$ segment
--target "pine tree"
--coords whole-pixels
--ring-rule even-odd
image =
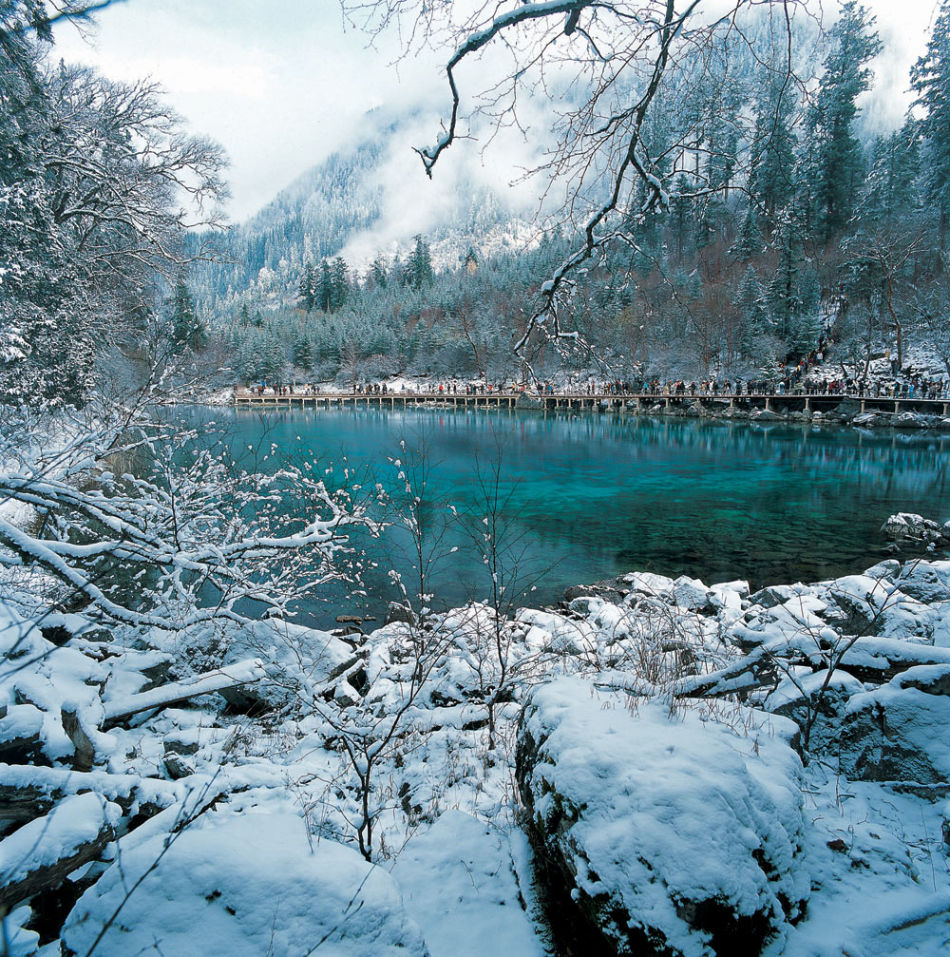
[[[733,303],[738,313],[740,325],[740,345],[743,356],[753,356],[759,353],[762,339],[768,332],[768,320],[763,298],[763,291],[753,267],[749,265],[740,283]]]
[[[912,89],[917,93],[916,105],[924,111],[919,126],[924,145],[924,176],[928,197],[939,209],[941,245],[945,248],[950,214],[950,0],[943,0],[924,55],[916,63],[911,72]]]
[[[918,122],[909,115],[901,129],[887,136],[879,137],[872,148],[870,167],[862,188],[860,202],[860,221],[865,224],[874,223],[887,224],[918,209],[922,198],[919,193],[920,161],[920,128]]]
[[[298,290],[301,307],[309,314],[315,308],[317,301],[317,277],[315,269],[312,263],[308,262],[304,268]]]
[[[333,311],[332,305],[334,300],[333,293],[333,280],[330,265],[326,258],[322,258],[320,265],[320,276],[317,284],[316,301],[317,306],[323,313],[329,313]]]
[[[347,265],[342,257],[337,257],[333,262],[330,268],[330,312],[336,312],[346,303],[349,293],[349,284],[347,274]]]
[[[271,327],[265,334],[259,360],[259,375],[268,382],[274,384],[280,384],[286,381],[287,363],[287,353],[283,337],[276,328]]]
[[[740,262],[747,262],[760,254],[763,247],[763,239],[754,205],[749,204],[742,222],[738,236],[730,249],[730,253]]]
[[[302,369],[309,369],[313,360],[313,353],[307,333],[304,331],[299,331],[294,341],[293,356],[294,365]]]
[[[794,103],[794,94],[790,82],[771,79],[757,109],[754,135],[752,145],[752,158],[748,189],[756,201],[764,209],[770,228],[774,223],[776,214],[787,205],[794,192],[795,139],[791,119]]]
[[[434,275],[431,262],[430,251],[422,236],[417,234],[415,238],[415,245],[406,265],[406,284],[415,290],[419,290],[433,283]]]
[[[173,342],[177,345],[193,351],[199,351],[207,345],[207,331],[196,313],[194,301],[186,284],[182,278],[176,282],[171,303],[171,314],[172,336]]]
[[[381,289],[386,288],[388,279],[385,261],[381,255],[377,255],[371,266],[371,273],[372,279],[377,288]]]
[[[801,245],[801,231],[799,223],[791,216],[786,214],[780,221],[777,227],[773,244],[778,255],[778,263],[768,287],[766,296],[772,323],[777,335],[789,346],[793,343],[798,320],[803,313],[804,303],[801,293],[801,272],[804,263]]]
[[[801,177],[814,227],[818,238],[826,242],[847,224],[853,209],[863,165],[861,146],[853,134],[853,125],[858,112],[857,97],[869,87],[872,74],[867,65],[882,48],[874,27],[875,18],[854,0],[843,3],[840,18],[828,33],[833,45],[826,59],[817,95],[808,115]]]

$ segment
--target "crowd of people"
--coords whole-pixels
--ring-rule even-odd
[[[358,382],[345,389],[308,383],[279,384],[263,382],[240,387],[236,391],[254,395],[299,396],[334,395],[346,392],[356,395],[437,395],[441,396],[504,395],[634,396],[681,397],[740,397],[744,395],[844,395],[914,399],[950,399],[950,379],[930,377],[909,370],[895,377],[875,377],[863,380],[843,377],[828,378],[820,375],[815,367],[822,364],[822,351],[817,350],[794,367],[786,369],[784,376],[772,378],[712,378],[692,381],[651,379],[571,382],[559,385],[551,381],[536,381],[530,384],[456,380],[432,381]]]

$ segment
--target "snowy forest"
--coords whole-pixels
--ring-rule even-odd
[[[812,89],[790,79],[764,13],[751,46],[737,39],[718,47],[704,84],[690,84],[691,60],[672,66],[643,138],[644,153],[669,196],[652,214],[619,224],[622,241],[600,250],[577,271],[560,310],[564,329],[580,333],[581,345],[554,349],[547,336],[535,335],[530,347],[538,375],[654,379],[754,376],[796,362],[829,333],[841,373],[861,379],[871,359],[893,354],[902,368],[909,350],[946,376],[950,354],[946,328],[948,163],[944,110],[946,22],[940,19],[910,78],[915,103],[898,129],[882,131],[862,111],[862,97],[875,83],[870,64],[882,50],[872,15],[851,3],[825,35],[816,38],[813,23],[803,24],[794,38],[796,61],[817,57],[820,79]],[[408,375],[505,381],[520,376],[520,363],[510,347],[526,330],[541,286],[577,245],[576,222],[544,209],[540,229],[517,231],[518,215],[501,196],[468,184],[446,224],[368,262],[348,263],[343,254],[352,235],[371,231],[382,201],[375,187],[396,122],[310,172],[224,242],[223,264],[200,265],[188,280],[198,313],[215,347],[214,357],[244,381],[346,381]],[[646,201],[643,185],[629,205],[636,210]]]
[[[867,108],[882,47],[871,5],[794,0],[473,0],[341,0],[342,22],[372,43],[393,35],[405,58],[436,51],[441,112],[371,110],[352,137],[243,224],[229,225],[226,152],[188,127],[153,80],[122,82],[57,57],[57,32],[111,16],[114,0],[0,0],[0,957],[311,957],[937,956],[950,946],[950,408],[950,0],[940,0],[907,79],[913,102],[897,128],[884,130]],[[355,409],[356,386],[382,380],[491,382],[759,378],[768,384],[820,352],[828,369],[860,386],[923,375],[944,389],[936,395],[890,392],[886,409],[838,395],[823,410],[720,407],[617,404],[556,416],[529,401],[501,410]],[[457,162],[450,199],[426,230],[394,229],[384,188],[394,150],[410,150],[433,183]],[[530,141],[529,191],[490,187],[464,151],[515,129]],[[354,408],[280,408],[263,383],[340,388]],[[660,573],[619,544],[619,526],[677,544]],[[579,579],[546,600],[557,534],[565,533]],[[352,458],[334,449],[319,418],[356,428]],[[238,410],[234,385],[261,383],[259,415]],[[451,568],[462,599],[438,594]],[[612,562],[595,582],[594,557]],[[374,597],[382,614],[355,612]]]

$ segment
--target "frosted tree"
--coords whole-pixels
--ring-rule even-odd
[[[175,284],[170,306],[171,335],[176,346],[194,351],[198,351],[207,345],[207,332],[196,312],[194,300],[184,280],[180,278]]]
[[[557,197],[564,217],[582,237],[581,244],[551,271],[516,345],[522,351],[535,333],[558,338],[577,334],[562,326],[560,315],[578,268],[617,239],[636,245],[636,228],[654,213],[668,208],[678,174],[698,167],[713,136],[719,149],[733,141],[715,130],[720,104],[729,98],[709,93],[724,82],[716,53],[728,41],[749,45],[750,17],[760,12],[776,32],[788,33],[795,20],[808,16],[803,5],[789,0],[762,3],[740,0],[713,7],[697,0],[679,5],[672,0],[559,0],[522,3],[432,4],[414,0],[343,0],[350,20],[371,31],[398,30],[411,47],[428,44],[446,51],[447,114],[439,137],[417,151],[429,176],[433,175],[443,154],[467,134],[470,115],[480,112],[499,125],[521,125],[519,104],[540,91],[552,111],[553,145],[533,171],[542,181],[540,190],[552,205]],[[724,189],[743,170],[739,159],[720,154],[708,178],[686,181],[688,197],[698,198]],[[659,108],[669,128],[660,144],[653,135]],[[704,104],[700,110],[680,109],[687,101]],[[788,75],[793,65],[786,60],[779,68]],[[554,98],[553,90],[570,90],[569,95]]]
[[[154,424],[140,411],[97,405],[84,420],[74,420],[76,438],[48,452],[37,451],[23,439],[44,429],[44,421],[28,409],[8,418],[0,442],[5,467],[0,473],[0,502],[17,502],[43,519],[33,532],[0,515],[0,566],[36,569],[58,582],[62,590],[58,600],[94,619],[118,622],[136,627],[185,630],[215,621],[248,622],[246,603],[249,599],[276,615],[287,616],[291,605],[337,575],[331,560],[347,525],[359,517],[340,495],[334,495],[303,469],[260,470],[257,463],[242,466],[223,441]],[[113,468],[134,456],[144,463],[134,476]]]
[[[206,140],[182,134],[178,118],[164,105],[155,87],[149,83],[121,84],[108,81],[89,69],[65,66],[47,67],[44,57],[50,22],[58,15],[76,14],[92,7],[64,4],[57,7],[12,2],[0,7],[0,208],[4,222],[0,246],[0,401],[80,404],[96,381],[96,359],[103,344],[138,338],[153,309],[159,275],[172,282],[186,262],[204,253],[186,249],[182,239],[187,225],[218,223],[217,201],[224,195],[222,151]]]

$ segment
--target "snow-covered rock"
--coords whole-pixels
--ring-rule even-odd
[[[556,931],[579,953],[616,954],[653,952],[690,957],[720,953],[756,953],[776,927],[798,914],[809,884],[800,859],[803,823],[800,784],[801,763],[784,739],[795,728],[788,720],[735,706],[730,724],[694,707],[672,708],[658,701],[596,694],[591,683],[566,677],[536,688],[526,707],[519,732],[517,774],[531,839],[547,886]]]
[[[802,735],[794,741],[799,751],[805,747],[805,731],[808,730],[807,747],[809,751],[830,750],[835,752],[842,721],[851,697],[864,691],[864,686],[859,680],[844,670],[835,670],[830,673],[826,669],[807,674],[784,678],[764,704],[770,712],[792,719],[802,730]]]
[[[841,577],[828,584],[828,593],[833,603],[846,614],[849,633],[870,634],[894,638],[912,638],[918,641],[931,642],[933,633],[932,611],[928,606],[904,593],[885,579],[873,579],[863,575]]]
[[[917,600],[930,603],[950,600],[950,561],[912,561],[903,566],[893,581],[901,591]]]
[[[914,513],[897,513],[888,517],[881,529],[884,534],[889,538],[896,541],[907,541],[927,543],[943,543],[950,539],[950,522],[942,525],[935,521]]]
[[[931,786],[950,784],[950,743],[946,730],[950,724],[950,664],[918,666],[907,670],[879,688],[852,697],[848,704],[839,740],[841,771],[853,779],[902,782]]]
[[[892,423],[894,427],[904,429],[925,429],[931,426],[930,418],[910,411],[906,411],[893,416]]]
[[[714,610],[716,606],[712,592],[701,581],[684,576],[680,576],[673,582],[673,597],[675,604],[679,607],[690,611],[703,612],[709,612]]]
[[[120,957],[140,953],[161,953],[178,957],[207,957],[213,953],[233,957],[260,957],[264,954],[308,954],[323,941],[320,952],[340,957],[424,957],[428,952],[417,926],[405,914],[396,885],[384,869],[370,865],[354,850],[310,835],[305,821],[289,806],[256,809],[208,811],[176,835],[154,830],[147,839],[122,849],[119,861],[77,902],[64,927],[63,938],[66,954],[85,954],[124,899],[128,888],[134,888],[94,951],[101,957]]]

